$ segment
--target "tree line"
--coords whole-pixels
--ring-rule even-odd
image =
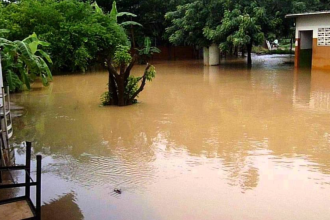
[[[136,17],[118,17],[119,23],[126,22],[135,22],[141,24],[140,26],[129,23],[123,29],[120,25],[111,23],[109,17],[95,12],[91,1],[65,0],[24,0],[22,1],[1,1],[0,6],[0,29],[6,29],[10,31],[5,36],[10,40],[22,40],[35,32],[41,40],[49,42],[50,46],[45,50],[51,54],[53,61],[52,67],[53,72],[70,71],[84,71],[92,65],[103,62],[102,58],[105,54],[114,52],[115,46],[129,40],[133,49],[143,46],[145,37],[150,37],[152,45],[190,45],[201,47],[216,43],[224,51],[230,51],[239,46],[249,51],[252,44],[258,44],[263,37],[271,40],[283,37],[290,38],[293,34],[292,29],[293,21],[283,18],[287,14],[330,9],[330,0],[117,0],[118,11],[127,11],[136,15]],[[106,13],[111,12],[113,0],[96,0],[99,7]]]

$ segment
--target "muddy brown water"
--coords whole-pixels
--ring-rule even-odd
[[[283,64],[291,59],[287,56],[254,56],[254,67],[248,70],[242,60],[230,60],[217,67],[205,67],[198,61],[155,62],[157,76],[140,95],[138,104],[126,107],[100,107],[100,94],[106,90],[107,72],[99,72],[77,75],[56,76],[53,83],[46,89],[36,84],[31,92],[13,95],[12,100],[25,109],[22,117],[15,119],[15,144],[25,140],[34,141],[34,152],[43,154],[43,219],[72,219],[159,220],[227,219],[234,220],[293,220],[330,219],[330,72],[295,70],[292,65]],[[18,164],[23,159],[24,150],[18,148],[16,155]],[[134,74],[142,74],[143,66],[136,66]],[[115,187],[123,190],[120,195],[113,192]]]

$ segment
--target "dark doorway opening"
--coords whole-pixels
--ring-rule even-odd
[[[300,37],[299,58],[299,67],[306,68],[310,68],[312,67],[312,63],[313,45],[313,31],[300,31],[299,33]]]

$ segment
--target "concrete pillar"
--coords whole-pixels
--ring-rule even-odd
[[[220,49],[219,49],[217,44],[212,44],[209,48],[209,65],[211,66],[215,66],[220,64]]]
[[[209,48],[205,47],[203,47],[203,57],[204,65],[207,66],[209,65]]]

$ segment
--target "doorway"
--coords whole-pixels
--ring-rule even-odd
[[[304,68],[310,68],[312,67],[312,63],[313,45],[313,31],[301,31],[299,32],[300,38],[299,57],[299,62],[298,66]]]

